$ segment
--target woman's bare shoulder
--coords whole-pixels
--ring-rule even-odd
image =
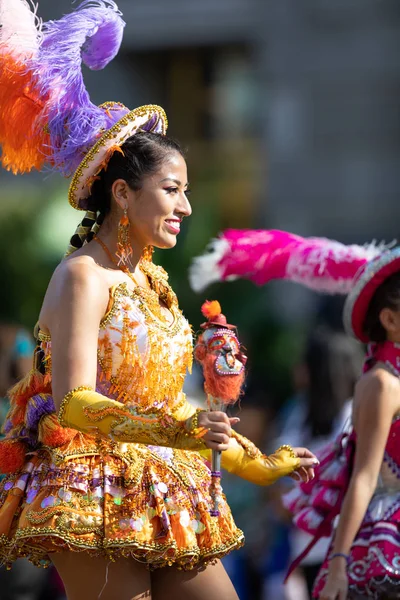
[[[400,379],[392,373],[391,373],[389,369],[382,365],[378,364],[360,378],[356,385],[356,392],[360,391],[364,392],[367,389],[371,389],[376,392],[395,390],[400,390]]]
[[[369,408],[371,414],[380,409],[384,410],[388,408],[396,413],[400,410],[400,379],[389,371],[385,366],[378,364],[362,376],[356,385],[354,402],[356,408],[362,405],[365,408]]]
[[[99,268],[91,257],[86,255],[81,255],[64,259],[55,270],[49,283],[42,306],[39,321],[41,328],[45,327],[54,318],[54,314],[61,314],[72,303],[79,306],[81,304],[102,315],[105,311],[109,298],[109,282],[104,276],[104,271]]]
[[[73,288],[78,287],[90,295],[101,292],[102,289],[108,290],[108,283],[104,275],[91,257],[86,255],[81,255],[76,257],[71,257],[63,260],[56,268],[50,281],[46,294],[46,296],[56,294],[57,296],[61,293],[68,292]]]

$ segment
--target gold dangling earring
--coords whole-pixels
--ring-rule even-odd
[[[151,245],[144,247],[144,249],[142,255],[142,260],[148,262],[152,262],[152,259],[154,251],[154,247]]]
[[[129,219],[127,214],[127,210],[125,207],[124,213],[120,220],[118,227],[118,239],[117,246],[118,250],[116,255],[119,260],[118,265],[129,265],[131,256],[133,252],[130,239],[130,226]]]

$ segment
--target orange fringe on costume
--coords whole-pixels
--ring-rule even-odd
[[[37,369],[32,369],[25,377],[9,390],[8,395],[11,402],[11,410],[9,414],[14,432],[24,427],[25,419],[25,414],[28,400],[38,393],[48,393],[52,390],[49,382],[45,382],[45,377]],[[22,467],[26,459],[25,455],[28,450],[28,446],[22,440],[8,439],[0,440],[0,473],[10,473],[14,472]],[[52,428],[46,420],[46,424],[50,427],[46,430],[46,436],[42,435],[43,439],[39,440],[43,443],[51,447],[61,445],[71,440],[77,433],[75,430],[65,429],[61,427],[59,423],[52,423]],[[45,424],[39,423],[39,436]],[[43,421],[47,418],[45,416],[42,420]]]
[[[26,460],[27,447],[24,443],[18,440],[10,439],[3,439],[0,444],[0,470],[2,474],[14,473],[21,469]]]
[[[25,409],[28,399],[37,393],[51,393],[51,386],[49,382],[46,384],[44,375],[36,369],[32,369],[26,376],[9,390],[7,394],[12,404],[15,404]]]
[[[12,409],[11,411],[10,418],[13,426],[15,427],[24,423],[25,415],[25,407],[23,407],[19,405],[15,405]]]
[[[2,149],[1,163],[7,170],[11,170],[14,174],[28,172],[34,168],[40,170],[48,156],[49,137],[41,114],[44,106],[35,89],[35,83],[33,74],[26,66],[19,63],[11,56],[6,54],[0,55],[1,64],[0,75],[0,104],[2,112],[0,123],[0,145]]]
[[[78,434],[77,430],[62,427],[59,422],[56,414],[47,414],[40,420],[38,428],[38,440],[46,446],[53,448],[59,447],[72,441]]]

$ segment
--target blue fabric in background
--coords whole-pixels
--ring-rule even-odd
[[[30,357],[33,353],[35,347],[31,337],[27,332],[23,330],[19,330],[16,336],[14,348],[13,353],[14,358],[26,358]]]

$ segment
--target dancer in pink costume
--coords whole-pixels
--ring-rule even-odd
[[[313,535],[314,539],[292,566],[290,573],[319,538],[332,535],[331,545],[314,586],[313,597],[322,600],[338,600],[371,598],[388,600],[400,597],[400,308],[400,248],[390,250],[372,245],[364,247],[344,245],[317,238],[305,239],[278,231],[227,231],[214,244],[212,253],[197,260],[194,267],[197,282],[202,279],[205,284],[211,280],[244,277],[261,284],[273,279],[289,279],[323,292],[348,294],[344,312],[344,321],[347,331],[369,346],[363,373],[355,389],[352,423],[319,457],[321,461],[314,480],[301,485],[286,497],[285,504],[294,514],[294,521],[297,526]]]

